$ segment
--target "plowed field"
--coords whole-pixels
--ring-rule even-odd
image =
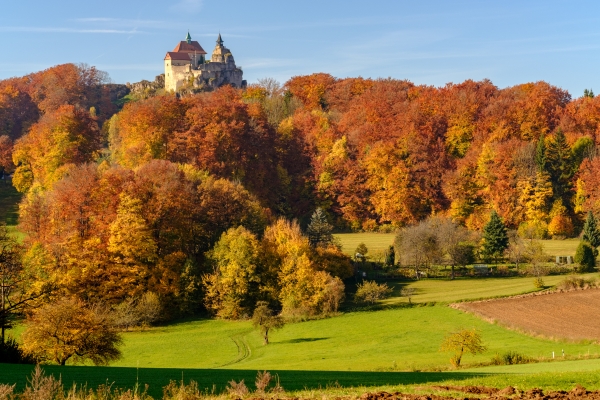
[[[600,289],[583,290],[534,296],[528,296],[458,304],[457,308],[472,312],[488,319],[495,320],[506,326],[517,328],[550,337],[578,340],[586,339],[600,340]]]

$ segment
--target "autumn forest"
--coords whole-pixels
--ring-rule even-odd
[[[590,91],[575,100],[568,92],[542,81],[501,89],[489,81],[467,81],[438,88],[392,79],[335,78],[325,73],[294,77],[282,85],[268,78],[241,90],[225,87],[212,92],[171,94],[147,91],[121,96],[105,74],[90,66],[65,64],[35,74],[0,81],[0,166],[23,196],[19,209],[19,228],[26,236],[21,260],[42,294],[44,285],[52,286],[52,297],[58,294],[114,304],[153,293],[170,305],[164,319],[206,309],[225,319],[247,317],[259,299],[291,313],[315,314],[336,310],[344,292],[342,280],[354,274],[350,259],[331,243],[316,247],[304,232],[317,208],[336,231],[391,231],[435,216],[445,216],[473,231],[481,230],[494,209],[509,228],[534,237],[574,237],[580,233],[587,212],[600,213],[599,173],[600,101]]]

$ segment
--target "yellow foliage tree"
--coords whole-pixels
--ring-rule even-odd
[[[260,274],[261,252],[260,244],[255,235],[242,226],[236,228],[232,228],[223,234],[209,255],[215,266],[214,272],[204,276],[203,281],[206,289],[205,300],[206,307],[215,312],[218,317],[223,318],[237,319],[250,314],[260,295],[260,288],[261,278]]]
[[[119,285],[114,287],[121,293],[115,293],[116,297],[124,298],[128,296],[137,296],[144,287],[138,283],[148,278],[149,274],[149,267],[157,261],[157,248],[151,232],[142,216],[142,204],[140,200],[132,197],[125,193],[120,193],[120,203],[117,210],[117,217],[110,226],[110,235],[107,248],[112,256],[112,264],[109,273],[114,276],[118,276],[118,279],[110,279],[114,282],[119,282]]]

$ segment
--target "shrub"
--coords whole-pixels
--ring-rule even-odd
[[[373,305],[376,301],[389,297],[392,292],[391,288],[388,287],[386,283],[378,284],[374,281],[365,281],[357,286],[357,290],[355,294],[355,300],[358,302],[365,302]]]
[[[544,282],[542,278],[540,277],[538,277],[534,279],[534,286],[536,289],[540,289],[545,287]]]
[[[491,363],[494,365],[506,365],[523,364],[532,362],[531,358],[513,351],[508,352],[501,355],[497,354],[492,358]]]
[[[587,280],[581,277],[571,276],[566,278],[556,286],[560,289],[566,290],[579,289],[585,289],[591,287],[596,287],[596,280],[592,279]]]
[[[595,260],[594,250],[592,246],[588,243],[584,241],[581,241],[578,246],[576,252],[574,259],[575,263],[579,264],[579,272],[588,272],[593,271],[596,265]]]

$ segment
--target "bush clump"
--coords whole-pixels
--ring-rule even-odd
[[[379,300],[389,297],[392,293],[392,289],[388,287],[386,283],[378,284],[374,281],[365,281],[357,286],[357,290],[355,294],[355,300],[358,302],[363,302],[373,304]]]
[[[522,364],[529,363],[533,361],[530,357],[523,355],[514,351],[510,351],[501,355],[497,353],[491,360],[492,365],[509,365]]]
[[[597,286],[597,283],[595,279],[586,279],[582,277],[576,276],[569,276],[560,282],[557,286],[560,289],[564,290],[583,289],[591,288]]]

